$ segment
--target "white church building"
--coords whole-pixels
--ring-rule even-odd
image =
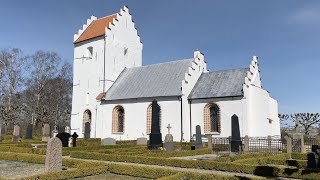
[[[213,138],[231,136],[232,126],[231,116],[236,115],[238,119],[238,124],[241,136],[262,137],[280,135],[280,125],[278,117],[278,104],[261,85],[258,59],[255,55],[246,68],[216,71],[209,72],[204,55],[197,49],[190,58],[146,66],[142,66],[142,52],[143,46],[128,8],[124,6],[118,13],[98,19],[92,15],[74,37],[74,69],[71,126],[72,133],[76,131],[79,137],[102,138],[110,137],[119,140],[133,140],[140,137],[147,137],[151,129],[151,102],[156,99],[161,110],[159,114],[160,118],[160,127],[163,138],[168,132],[167,128],[168,124],[172,127],[170,131],[176,141],[189,141],[194,134],[196,125],[200,125],[202,134],[212,134]]]

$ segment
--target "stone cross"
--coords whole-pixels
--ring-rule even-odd
[[[48,141],[46,153],[45,167],[45,171],[48,172],[57,171],[61,171],[62,169],[62,144],[59,138],[55,137],[53,137]]]
[[[169,123],[167,127],[168,130],[168,134],[170,134],[170,129],[172,128]]]
[[[76,144],[78,136],[76,132],[75,131],[72,135],[72,147],[76,147]]]

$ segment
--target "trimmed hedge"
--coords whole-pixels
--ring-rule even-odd
[[[229,156],[223,156],[209,161],[224,162],[233,162],[239,160],[251,158],[255,158],[264,157],[272,156],[274,154],[270,153],[256,153],[252,154],[242,154],[234,156],[227,155]]]
[[[157,180],[188,180],[193,179],[210,180],[246,180],[257,179],[255,178],[250,178],[246,177],[234,176],[233,177],[220,175],[210,174],[204,174],[187,172],[181,172],[173,175],[160,178]],[[267,179],[265,178],[259,178],[259,180],[263,179]]]
[[[177,157],[190,156],[206,154],[211,154],[212,152],[212,150],[207,148],[202,148],[204,149],[194,150],[183,151],[167,152],[150,152],[146,154],[142,154],[142,156],[159,157]]]
[[[146,167],[127,165],[114,164],[98,162],[90,162],[81,160],[71,159],[63,159],[63,165],[71,168],[72,169],[56,172],[52,172],[31,176],[23,179],[38,179],[59,180],[90,176],[104,173],[109,172],[116,174],[147,178],[156,179],[156,178],[173,179],[173,178],[177,179],[216,179],[220,180],[225,179],[230,179],[234,180],[245,179],[249,180],[252,178],[229,176],[217,175],[211,174],[189,173],[173,170],[158,168]],[[15,161],[20,161],[32,163],[44,163],[45,159],[45,156],[37,155],[31,155],[15,153],[4,153],[0,155],[0,159]]]
[[[248,164],[228,163],[217,162],[209,161],[201,161],[187,160],[177,159],[163,158],[153,157],[131,156],[117,155],[96,153],[76,152],[71,152],[71,157],[77,158],[90,159],[109,161],[122,162],[127,162],[145,164],[165,166],[169,166],[187,168],[197,168],[211,170],[217,170],[233,172],[237,172],[251,174],[268,177],[284,177],[301,178],[316,179],[320,179],[320,174],[315,171],[301,169],[295,168],[290,168],[270,166],[264,166]]]

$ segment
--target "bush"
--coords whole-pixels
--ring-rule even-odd
[[[212,170],[217,170],[233,172],[245,173],[259,175],[269,177],[267,176],[275,177],[279,176],[283,177],[300,178],[316,179],[320,179],[320,174],[307,170],[295,168],[290,168],[270,166],[265,166],[249,164],[227,163],[208,161],[197,161],[191,160],[173,159],[154,157],[131,156],[119,155],[105,154],[97,153],[75,152],[71,152],[70,156],[76,158],[91,159],[120,162],[127,162],[145,164],[165,166],[169,166],[187,168],[196,168]]]

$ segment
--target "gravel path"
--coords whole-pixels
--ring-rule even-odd
[[[45,171],[45,169],[44,164],[33,164],[29,163],[12,161],[8,161],[0,160],[0,176],[1,178],[12,179],[19,178],[23,178],[34,175],[44,173]]]
[[[123,162],[118,162],[106,161],[92,160],[75,158],[67,157],[63,157],[66,158],[81,160],[95,162],[102,162],[116,164],[132,165],[135,166],[148,167],[161,168],[173,170],[188,172],[204,173],[209,174],[225,175],[234,176],[238,176],[251,178],[260,179],[258,178],[265,179],[265,177],[264,177],[251,174],[239,173],[234,172],[230,172],[214,170],[207,170],[201,169],[187,168],[173,167],[169,166],[151,165],[142,164]],[[267,179],[271,179],[292,180],[296,180],[292,178],[285,178],[279,177],[277,178],[269,178]]]

